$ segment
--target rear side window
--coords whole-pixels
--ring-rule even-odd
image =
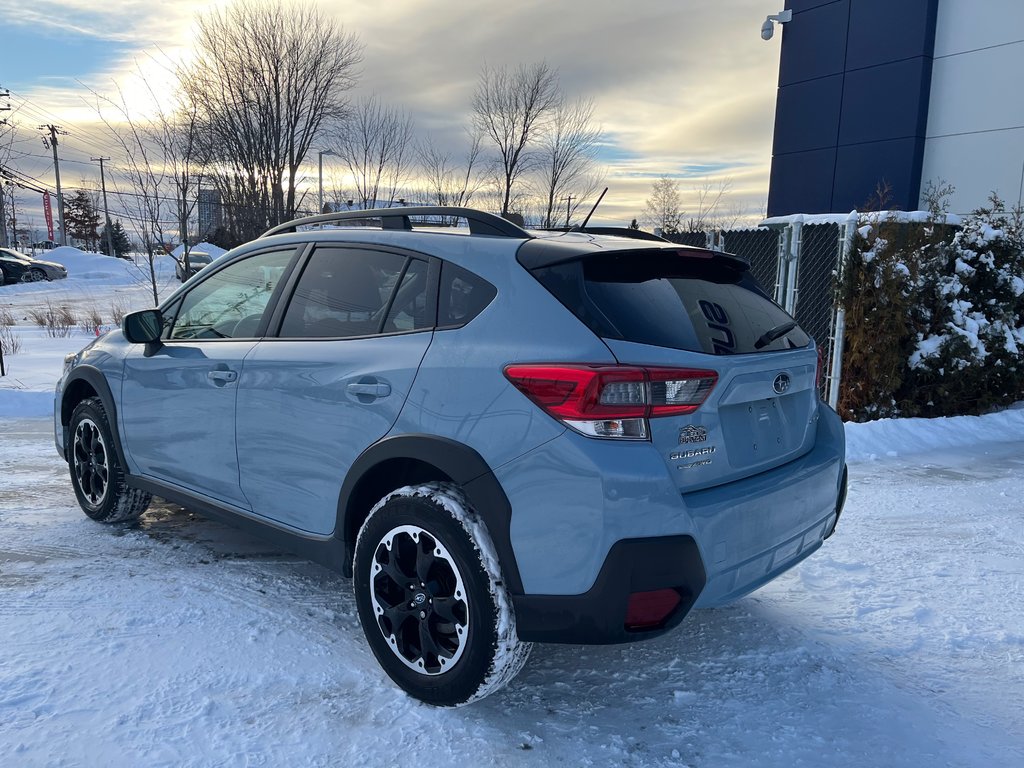
[[[494,286],[479,276],[463,268],[446,261],[442,266],[439,291],[438,316],[437,329],[462,327],[476,317],[494,298],[497,292]]]
[[[533,270],[533,274],[557,298],[600,337],[717,355],[742,354],[806,347],[810,340],[786,312],[768,298],[750,274],[713,260],[682,256],[672,252],[633,252],[592,255],[583,259]]]

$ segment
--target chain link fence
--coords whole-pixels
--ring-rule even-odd
[[[723,250],[741,257],[750,262],[752,274],[771,296],[777,298],[779,286],[777,286],[779,242],[779,232],[764,227],[756,229],[730,230],[723,232]]]
[[[836,305],[835,282],[845,242],[845,227],[834,223],[820,224],[790,224],[782,226],[732,230],[712,233],[688,232],[671,235],[666,238],[680,244],[701,247],[715,247],[745,259],[750,263],[751,273],[772,297],[790,312],[821,349],[826,373],[821,384],[823,397],[838,386],[838,367],[831,366],[836,330]]]

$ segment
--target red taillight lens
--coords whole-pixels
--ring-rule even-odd
[[[717,381],[717,373],[709,370],[596,365],[592,366],[546,364],[542,365],[511,365],[505,368],[505,375],[518,389],[549,414],[588,434],[596,436],[646,438],[646,424],[625,423],[648,418],[691,413],[700,407]],[[595,431],[588,426],[598,422],[604,425]]]
[[[817,350],[816,386],[820,393],[823,380],[824,366],[824,351],[822,347],[818,345]]]
[[[662,589],[653,591],[632,593],[629,597],[625,622],[625,629],[634,631],[657,628],[668,618],[681,602],[680,594],[674,589]]]
[[[506,376],[516,387],[547,412],[561,419],[626,418],[642,417],[646,415],[646,401],[643,391],[645,379],[644,369],[615,366],[510,365],[505,370]]]

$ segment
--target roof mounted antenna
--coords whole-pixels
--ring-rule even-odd
[[[581,224],[574,228],[575,230],[579,231],[584,229],[595,211],[600,204],[608,190],[608,187],[605,187],[601,194],[588,214]]]

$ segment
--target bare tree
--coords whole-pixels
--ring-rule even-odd
[[[651,195],[646,201],[644,213],[642,217],[643,222],[654,229],[660,229],[663,233],[670,234],[679,233],[682,216],[678,181],[662,175],[652,186]]]
[[[414,157],[413,146],[413,121],[403,110],[382,106],[375,95],[360,101],[350,117],[336,135],[334,151],[348,169],[356,189],[356,199],[362,208],[390,207],[398,196],[399,187],[408,179]]]
[[[538,173],[545,204],[544,227],[556,227],[562,210],[561,202],[565,201],[565,226],[569,226],[572,214],[600,185],[601,179],[595,172],[595,158],[602,131],[593,121],[594,105],[591,100],[579,99],[570,103],[562,102],[554,109],[552,119],[540,143],[538,154]]]
[[[147,260],[146,279],[152,291],[154,306],[159,303],[155,258],[164,251],[166,240],[166,226],[174,220],[167,208],[166,188],[167,184],[167,168],[161,148],[152,142],[147,127],[138,125],[131,116],[127,100],[121,88],[117,88],[117,98],[101,96],[93,92],[97,99],[96,110],[114,144],[120,149],[120,182],[112,172],[111,179],[115,199],[120,202],[124,218],[130,222],[141,239]]]
[[[696,212],[688,218],[686,227],[689,232],[705,232],[732,229],[743,216],[743,211],[730,202],[729,195],[732,185],[732,179],[724,179],[716,183],[706,180],[697,184],[693,188]]]
[[[429,138],[418,147],[419,162],[430,201],[440,206],[467,206],[483,185],[484,176],[479,167],[482,137],[479,132],[468,132],[469,147],[461,162],[454,160],[451,153],[440,151]]]
[[[473,125],[498,149],[502,198],[501,214],[509,213],[515,184],[526,171],[530,170],[534,161],[531,148],[539,131],[560,101],[557,72],[549,68],[544,61],[529,66],[521,65],[515,69],[483,67],[473,102]]]
[[[355,35],[347,32],[315,4],[285,5],[281,0],[237,1],[225,8],[212,10],[199,17],[194,61],[178,71],[181,88],[199,108],[197,118],[209,143],[209,158],[217,169],[216,184],[226,205],[228,227],[235,239],[244,240],[258,235],[265,228],[293,217],[298,207],[297,191],[300,169],[314,142],[345,117],[348,111],[347,93],[354,85],[363,48]]]
[[[173,187],[179,237],[183,247],[182,262],[185,275],[189,274],[189,256],[191,249],[189,226],[198,204],[198,191],[206,174],[211,148],[206,140],[206,124],[200,120],[200,108],[195,101],[188,99],[187,94],[182,94],[178,107],[169,113],[159,109],[152,124],[148,128],[148,137],[151,143],[160,149],[166,174],[170,176]],[[145,81],[155,102],[159,103],[149,84]]]

